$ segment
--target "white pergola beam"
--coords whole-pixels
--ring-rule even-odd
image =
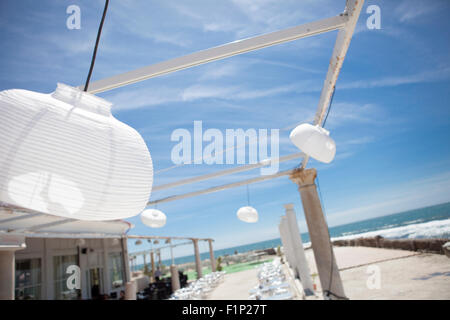
[[[305,156],[305,154],[301,152],[293,154],[274,159],[267,159],[259,162],[255,164],[251,164],[237,167],[216,172],[204,175],[181,180],[166,184],[153,187],[151,191],[155,191],[162,190],[172,188],[184,185],[212,179],[218,177],[232,174],[246,171],[270,165],[273,163],[279,163],[295,159],[301,158]]]
[[[197,191],[187,193],[178,195],[171,196],[164,198],[148,202],[147,205],[149,206],[154,205],[160,203],[169,202],[178,200],[197,196],[216,192],[241,186],[245,185],[264,181],[269,180],[283,176],[290,175],[294,170],[287,170],[285,171],[281,171],[275,174],[271,175],[262,176],[250,179],[228,184],[209,188]]]
[[[27,238],[41,238],[64,239],[100,239],[104,238],[119,239],[123,238],[123,234],[118,234],[96,233],[84,233],[50,232],[43,232],[21,231],[14,231],[6,234],[11,234],[24,236]],[[0,236],[3,232],[0,232]]]
[[[13,233],[29,232],[33,232],[42,229],[57,226],[64,224],[79,221],[75,219],[65,218],[64,219],[43,224],[39,224],[31,227],[20,229],[14,229],[8,230],[8,232]]]
[[[192,241],[188,241],[190,242],[185,242],[171,245],[167,245],[159,247],[152,249],[145,250],[129,253],[129,256],[136,256],[141,255],[148,254],[155,251],[172,247],[172,248],[185,245],[191,245],[192,243]]]
[[[106,91],[155,77],[218,60],[267,47],[283,43],[340,29],[346,26],[348,19],[347,15],[341,15],[329,18],[262,35],[246,39],[236,41],[223,45],[190,54],[159,63],[93,82],[89,85],[88,92],[93,93],[97,93]],[[79,87],[82,91],[84,86]]]
[[[46,215],[43,213],[29,213],[19,216],[15,216],[11,218],[5,219],[0,221],[0,224],[3,223],[15,221],[28,219],[37,217]]]
[[[362,8],[365,0],[347,0],[346,8],[345,12],[348,17],[348,20],[343,29],[339,30],[333,51],[323,88],[322,89],[314,121],[314,124],[321,126],[328,108],[334,89],[348,49]],[[300,167],[305,168],[309,160],[309,156],[305,156]]]
[[[210,238],[197,238],[189,237],[169,236],[152,236],[132,235],[127,235],[126,238],[131,239],[162,239],[167,240],[165,239],[184,240],[196,240],[203,241],[214,240]]]

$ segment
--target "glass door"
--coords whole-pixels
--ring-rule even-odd
[[[88,281],[88,290],[91,299],[101,299],[103,294],[103,283],[102,279],[103,275],[102,268],[91,268],[90,270],[89,268]]]

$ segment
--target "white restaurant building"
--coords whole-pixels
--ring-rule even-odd
[[[106,294],[112,299],[120,297],[120,292],[125,290],[125,285],[130,279],[128,259],[126,232],[133,226],[122,220],[103,222],[74,220],[38,213],[11,209],[7,207],[0,207],[0,299],[94,299]],[[68,289],[67,280],[75,271],[67,272],[70,265],[79,266],[80,270],[79,279],[80,289]]]

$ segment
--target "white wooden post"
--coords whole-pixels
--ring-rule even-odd
[[[306,295],[313,295],[314,291],[313,284],[307,259],[306,258],[297,221],[295,213],[293,204],[287,204],[283,207],[285,207],[286,213],[287,225],[290,231],[289,234],[291,238],[292,249],[294,256],[296,266],[304,291]]]

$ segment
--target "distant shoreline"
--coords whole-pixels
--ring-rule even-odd
[[[380,235],[388,239],[415,239],[450,238],[450,202],[445,203],[378,217],[342,225],[330,227],[330,234],[333,241],[365,237],[366,238],[374,237]],[[256,250],[262,250],[281,246],[281,240],[278,238],[222,249],[213,250],[216,259],[220,256],[230,256],[235,254],[235,252],[242,253],[250,252]],[[193,255],[174,258],[176,264],[179,265],[194,262],[195,259]],[[306,248],[309,244],[309,236],[306,231],[301,234],[303,243]],[[201,252],[201,260],[205,261],[209,259],[209,252]],[[166,259],[161,262],[166,265],[170,265],[172,260]],[[142,264],[137,266],[137,270],[143,268]]]

